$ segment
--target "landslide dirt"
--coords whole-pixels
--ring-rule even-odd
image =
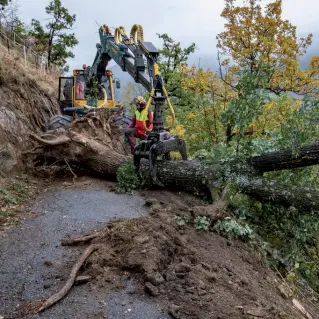
[[[58,74],[53,72],[47,73],[36,69],[28,63],[25,66],[25,61],[13,50],[9,51],[0,44],[0,142],[0,178],[5,177],[13,171],[21,171],[26,165],[22,163],[21,156],[23,152],[33,146],[32,142],[29,138],[29,133],[43,132],[45,130],[46,122],[51,116],[59,113],[59,107],[57,102],[58,90]]]
[[[271,271],[265,268],[256,251],[240,241],[228,240],[216,234],[197,230],[191,226],[179,226],[174,219],[175,214],[188,214],[190,207],[202,205],[197,199],[185,194],[180,195],[162,191],[143,193],[147,198],[154,197],[150,202],[150,215],[133,221],[118,221],[100,237],[91,242],[101,245],[99,251],[92,255],[88,262],[84,273],[93,276],[97,285],[107,287],[111,290],[114,285],[121,286],[123,272],[140,284],[134,293],[141,295],[145,294],[161,303],[173,318],[196,318],[201,319],[216,318],[220,319],[233,318],[305,318],[292,305],[292,301],[284,296],[283,290],[279,290],[279,282]],[[318,318],[316,311],[312,311],[312,318]]]

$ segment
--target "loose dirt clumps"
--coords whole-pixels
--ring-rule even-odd
[[[140,285],[136,292],[140,294],[146,294],[162,303],[172,318],[220,318],[303,318],[292,306],[291,301],[283,298],[277,288],[278,284],[272,273],[263,267],[262,263],[255,252],[245,244],[238,241],[230,241],[215,234],[197,230],[191,226],[179,227],[174,218],[175,214],[191,214],[190,207],[198,207],[203,204],[189,196],[183,197],[166,192],[147,192],[146,196],[157,195],[157,199],[147,200],[151,215],[137,220],[125,221],[117,221],[103,231],[98,238],[93,239],[91,243],[99,245],[100,249],[89,257],[84,274],[92,276],[96,284],[109,287],[121,287],[123,280],[123,273],[137,280]]]

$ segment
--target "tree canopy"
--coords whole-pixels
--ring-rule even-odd
[[[74,58],[74,54],[70,49],[74,48],[79,42],[72,31],[76,20],[76,16],[69,13],[68,9],[62,6],[61,0],[52,0],[45,9],[46,12],[49,16],[49,21],[44,28],[38,20],[32,19],[30,35],[34,37],[37,41],[35,49],[36,50],[43,53],[46,52],[49,66],[53,64],[60,66],[61,68],[65,67],[67,58]]]

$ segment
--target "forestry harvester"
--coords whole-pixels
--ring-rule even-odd
[[[119,82],[113,80],[113,75],[111,71],[105,69],[111,59],[120,66],[123,72],[127,72],[132,76],[136,83],[140,83],[150,94],[144,112],[148,115],[149,107],[153,106],[153,127],[150,131],[144,121],[144,126],[147,132],[147,138],[137,143],[133,155],[134,163],[138,169],[142,158],[149,159],[152,178],[157,184],[162,185],[156,176],[156,161],[158,156],[169,159],[169,152],[179,152],[183,160],[187,160],[186,146],[184,140],[169,133],[170,128],[166,129],[164,127],[162,112],[162,108],[167,102],[174,124],[175,114],[162,78],[159,73],[159,67],[157,63],[159,51],[151,42],[144,42],[142,25],[136,24],[132,27],[129,37],[123,26],[116,28],[113,35],[108,25],[104,25],[99,28],[100,42],[96,45],[97,51],[92,66],[84,66],[82,70],[73,70],[73,77],[68,78],[64,77],[60,78],[59,99],[62,112],[65,118],[65,123],[84,115],[92,110],[96,111],[103,108],[116,108],[120,106],[114,99],[114,82],[119,89]],[[124,116],[122,123],[128,123],[129,118]],[[62,124],[61,115],[58,123]],[[51,127],[55,124],[51,121]]]

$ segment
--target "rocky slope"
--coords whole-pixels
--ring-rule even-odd
[[[0,136],[0,176],[4,177],[12,172],[23,169],[23,165],[21,159],[22,152],[31,147],[32,145],[28,135],[32,132],[44,131],[47,119],[53,115],[59,113],[59,107],[57,102],[58,88],[58,74],[46,74],[42,71],[36,69],[28,63],[26,66],[23,59],[14,51],[8,52],[6,48],[0,45]]]

